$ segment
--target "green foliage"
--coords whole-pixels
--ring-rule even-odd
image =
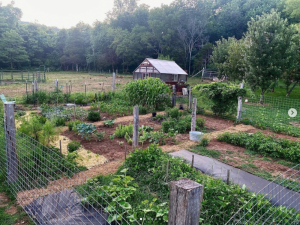
[[[197,117],[196,120],[196,124],[197,128],[203,128],[205,123],[205,119],[201,118],[202,117]]]
[[[141,105],[139,107],[139,114],[142,115],[146,115],[147,113],[147,108]]]
[[[169,105],[171,100],[170,99],[170,95],[171,91],[168,85],[166,84],[161,80],[157,78],[150,78],[146,79],[141,79],[127,83],[124,90],[128,98],[132,105],[139,105],[146,106],[148,109],[153,111],[157,109],[158,107],[163,106]]]
[[[27,112],[19,110],[15,113],[20,117],[21,117],[27,114],[25,113]]]
[[[181,116],[178,108],[174,107],[175,108],[170,108],[166,110],[167,117],[169,117],[173,119],[177,119]]]
[[[133,134],[133,125],[130,123],[129,125],[125,125],[119,124],[114,133],[116,136],[116,137],[120,138],[124,138],[127,132],[129,136],[132,136]]]
[[[68,123],[68,127],[69,131],[76,131],[77,132],[76,128],[78,124],[82,123],[82,122],[78,120],[73,120],[75,121],[71,121]]]
[[[96,126],[92,124],[81,123],[76,126],[76,129],[79,135],[81,135],[81,138],[87,140],[91,140],[92,136],[96,131]]]
[[[200,143],[200,144],[196,146],[192,149],[191,150],[191,151],[196,153],[202,155],[209,157],[218,159],[220,156],[221,155],[220,151],[214,150],[209,150],[205,148],[205,146]]]
[[[37,92],[33,94],[23,95],[23,97],[22,98],[24,103],[29,104],[50,104],[63,103],[67,101],[67,97],[66,96],[61,90],[57,90],[52,92],[50,92],[42,90],[38,90]]]
[[[80,142],[76,141],[70,141],[72,142],[68,143],[67,147],[69,153],[70,151],[70,153],[75,151],[79,149],[81,145]]]
[[[55,124],[57,127],[64,126],[65,126],[65,122],[64,118],[55,118]]]
[[[174,119],[170,118],[162,122],[162,129],[164,133],[168,133],[171,130],[177,131],[178,133],[182,133],[182,134],[187,132],[187,131],[191,129],[191,116],[187,115],[189,116],[184,116],[177,119]]]
[[[105,132],[104,131],[102,132],[95,132],[94,134],[97,141],[102,141],[105,137]]]
[[[114,120],[107,120],[103,122],[104,124],[104,126],[109,127],[113,127],[114,125]]]
[[[88,120],[90,121],[97,122],[95,121],[100,121],[101,120],[100,113],[98,111],[94,111],[90,110],[88,113]]]
[[[226,132],[218,136],[218,140],[221,141],[246,148],[248,150],[254,151],[259,153],[265,156],[270,156],[274,158],[279,158],[298,163],[300,162],[300,143],[296,141],[292,141],[287,139],[278,139],[273,136],[267,135],[262,134],[264,133],[258,132],[253,134],[243,133],[230,133]]]
[[[206,147],[209,143],[210,142],[208,138],[202,138],[200,142],[199,146]]]
[[[202,85],[198,85],[193,88],[196,90],[198,90],[205,95],[212,101],[212,105],[211,108],[214,114],[219,115],[223,115],[227,113],[229,114],[233,114],[236,110],[237,106],[237,100],[239,96],[245,96],[246,94],[246,90],[242,88],[241,90],[239,86],[233,84],[219,83],[214,83]]]
[[[157,113],[156,117],[152,117],[152,120],[159,121],[157,122],[162,122],[166,117],[166,115],[158,114]]]

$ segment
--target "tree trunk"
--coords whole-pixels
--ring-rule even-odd
[[[264,93],[265,92],[261,92],[260,100],[260,104],[263,104],[264,96],[263,97]]]
[[[290,94],[298,83],[299,82],[295,82],[291,89],[287,92],[286,97],[289,97]]]

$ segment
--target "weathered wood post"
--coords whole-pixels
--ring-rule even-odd
[[[175,107],[176,105],[176,86],[174,85],[172,85],[173,90],[172,99],[172,106]]]
[[[237,116],[237,121],[240,121],[241,119],[242,105],[242,96],[240,96],[238,97],[238,101]],[[244,83],[241,83],[240,85],[240,89],[243,89],[244,85]]]
[[[34,80],[34,92],[37,92],[38,90],[38,85],[37,80]]]
[[[190,85],[189,90],[189,109],[193,108],[192,107],[192,88]]]
[[[32,82],[34,82],[34,72],[32,72]]]
[[[34,96],[34,82],[32,82],[32,93]]]
[[[55,83],[55,89],[57,93],[58,91],[58,79],[55,79],[54,85]]]
[[[27,71],[27,79],[29,82],[29,71]]]
[[[85,98],[86,96],[86,81],[85,83]]]
[[[60,152],[62,155],[62,147],[61,140],[59,140]]]
[[[133,110],[133,114],[134,118],[133,117],[134,122],[133,129],[133,148],[136,148],[138,146],[139,132],[139,107],[137,106],[135,106]]]
[[[231,184],[230,183],[230,170],[227,170],[227,185]]]
[[[6,140],[7,168],[7,179],[9,183],[12,183],[17,181],[18,177],[18,159],[16,146],[16,142],[15,131],[16,133],[15,124],[14,111],[15,103],[11,102],[5,102],[4,105],[4,110],[5,114],[4,119],[5,126]]]
[[[112,90],[115,91],[115,77],[116,75],[114,71],[113,75],[112,86]]]
[[[71,95],[71,81],[69,81],[69,95]]]
[[[23,71],[21,71],[21,78],[23,82]]]
[[[27,98],[26,96],[28,102],[28,88],[27,79],[26,81],[26,94]]]
[[[170,184],[170,195],[169,206],[168,225],[198,225],[200,216],[201,204],[203,197],[203,190],[204,190],[203,186],[194,181],[184,178],[177,181],[172,181]]]
[[[197,108],[197,99],[195,98],[193,99],[192,114],[191,129],[191,131],[196,131],[196,124]]]

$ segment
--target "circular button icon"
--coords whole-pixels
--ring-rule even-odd
[[[290,110],[289,108],[288,115],[291,117],[296,117],[297,115],[297,110],[293,108],[291,108]]]

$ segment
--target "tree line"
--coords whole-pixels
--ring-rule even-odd
[[[174,60],[190,74],[194,74],[208,65],[212,67],[217,64],[209,64],[210,56],[216,43],[220,46],[220,42],[233,42],[238,46],[240,42],[231,40],[244,40],[248,27],[248,22],[253,18],[269,13],[274,9],[281,13],[280,18],[287,19],[287,25],[300,23],[300,0],[175,0],[169,5],[161,5],[161,7],[151,9],[148,5],[138,4],[138,0],[114,0],[114,6],[103,22],[95,21],[92,26],[81,22],[69,29],[58,29],[54,27],[49,27],[35,23],[21,23],[22,11],[14,6],[13,2],[6,6],[0,5],[0,69],[20,69],[35,68],[41,66],[49,67],[53,70],[94,71],[109,70],[123,72],[132,72],[145,57],[158,58],[170,58]]]

